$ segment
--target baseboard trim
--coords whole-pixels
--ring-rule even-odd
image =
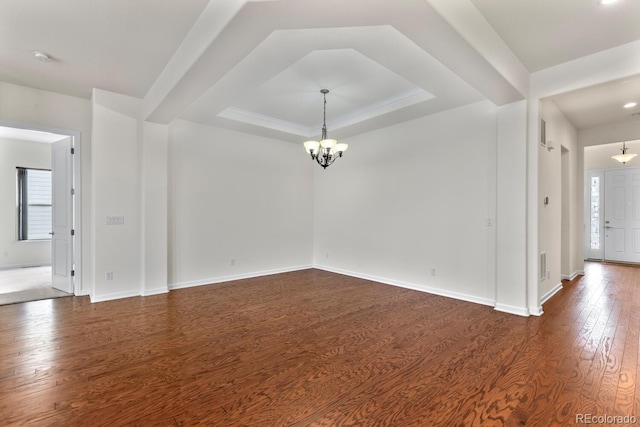
[[[525,317],[529,317],[530,313],[528,309],[524,307],[521,307],[504,304],[496,304],[493,308],[497,311],[520,316]]]
[[[170,291],[167,287],[162,287],[160,288],[150,289],[142,291],[141,296],[146,296],[157,295],[167,293]]]
[[[120,299],[126,298],[137,297],[141,295],[135,291],[129,291],[127,292],[123,292],[94,296],[96,295],[90,295],[90,299],[92,303],[102,302]]]
[[[543,312],[544,314],[542,306],[537,307],[529,308],[529,313],[534,316],[542,316]]]
[[[441,289],[428,287],[423,285],[376,276],[322,265],[314,265],[313,268],[344,275],[363,279],[381,283],[427,293],[446,297],[464,301],[493,307],[495,303],[493,300],[455,292],[448,291]]]
[[[548,292],[541,298],[540,305],[542,305],[555,295],[558,292],[563,289],[563,286],[561,282]]]
[[[561,279],[564,280],[569,280],[569,281],[573,280],[577,277],[585,274],[584,270],[580,270],[576,271],[570,275],[561,275]]]
[[[172,290],[207,285],[245,279],[258,277],[309,269],[314,267],[311,265],[303,265],[301,266],[296,266],[284,268],[252,272],[234,275],[222,276],[199,280],[182,282],[171,284],[169,284],[168,289]]]

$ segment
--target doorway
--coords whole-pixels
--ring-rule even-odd
[[[14,175],[5,180],[10,191],[3,192],[3,197],[10,196],[6,204],[14,205],[11,211],[4,208],[5,221],[7,230],[0,230],[0,304],[50,298],[65,295],[79,294],[82,288],[79,275],[80,265],[80,161],[79,157],[80,139],[79,132],[21,125],[0,122],[0,142],[11,143],[5,150],[3,161],[17,163],[11,167]],[[49,175],[49,190],[47,195],[46,186],[39,187],[35,184],[38,179],[44,180]],[[40,164],[29,159],[34,152],[40,153]],[[47,154],[48,163],[42,160],[43,152]],[[40,197],[27,197],[39,193]],[[30,175],[34,175],[31,180],[26,179]],[[31,168],[35,164],[41,168]]]
[[[586,174],[586,218],[587,230],[585,254],[588,259],[594,259],[617,262],[640,263],[640,167],[626,167],[613,169],[590,171]]]

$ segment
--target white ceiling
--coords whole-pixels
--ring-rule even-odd
[[[322,118],[322,88],[327,88],[327,123],[331,137],[342,138],[485,99],[500,105],[519,99],[523,96],[431,6],[439,0],[280,0],[262,1],[240,0],[28,0],[1,0],[0,5],[0,80],[89,99],[93,87],[144,99],[146,120],[167,123],[178,118],[296,142],[319,135]],[[594,0],[455,0],[457,6],[477,9],[531,73],[538,70],[640,38],[640,2],[629,0],[604,8]],[[625,88],[612,85],[556,98],[558,106],[579,129],[608,120],[622,120],[618,106],[622,97],[640,99],[637,84],[615,82]],[[45,64],[32,57],[35,49],[49,54],[53,60]]]
[[[537,71],[607,49],[640,39],[640,2],[636,0],[619,0],[616,4],[600,5],[598,0],[471,0],[475,6],[527,68],[531,72]]]
[[[173,0],[54,0],[1,0],[0,5],[0,56],[2,63],[0,70],[0,80],[7,82],[85,98],[89,98],[94,87],[141,98],[145,95],[206,5],[208,0],[177,1]],[[53,61],[49,63],[38,62],[33,56],[33,51],[42,51],[51,56]]]
[[[0,126],[0,139],[8,139],[34,142],[47,143],[53,143],[69,137],[66,135],[62,135],[41,131]]]
[[[572,123],[578,129],[584,129],[632,120],[640,120],[640,75],[636,77],[613,81],[603,84],[556,96],[552,98],[556,105]],[[632,108],[623,108],[624,105],[632,101],[638,104]]]

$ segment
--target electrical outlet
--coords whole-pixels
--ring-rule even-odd
[[[230,265],[233,266],[235,266],[236,262],[236,261],[233,257],[230,261]]]
[[[105,275],[105,280],[113,280],[113,272],[106,272]]]
[[[329,252],[326,252],[326,259],[329,259]]]
[[[436,276],[436,270],[433,266],[431,269],[431,276]]]

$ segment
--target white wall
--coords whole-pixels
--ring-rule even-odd
[[[547,276],[539,282],[539,296],[542,304],[561,288],[561,279],[571,277],[583,271],[581,251],[582,247],[578,232],[582,220],[581,216],[582,210],[578,203],[578,198],[577,171],[578,147],[577,131],[550,100],[542,100],[539,116],[546,121],[546,134],[547,144],[554,147],[551,151],[538,143],[539,177],[539,223],[538,236],[539,252],[547,252]],[[563,194],[563,163],[562,156],[563,146],[566,151],[564,164],[568,169],[565,176],[566,182],[565,194]],[[562,261],[564,255],[566,263],[566,271],[562,271]],[[549,205],[543,203],[545,197],[549,197]],[[565,216],[563,224],[563,200],[565,204]],[[568,241],[562,241],[563,231]]]
[[[92,160],[93,184],[92,190],[94,222],[94,265],[95,269],[93,281],[92,300],[96,301],[138,295],[140,294],[142,274],[140,218],[140,190],[141,174],[138,149],[139,134],[138,129],[139,123],[138,119],[105,106],[107,102],[101,98],[111,98],[115,95],[94,90],[93,121],[92,130],[93,156]],[[124,225],[107,225],[107,217],[124,217]],[[107,280],[106,273],[112,273],[112,280]]]
[[[498,107],[497,112],[497,175],[496,266],[497,270],[496,287],[496,310],[527,316],[529,312],[527,305],[527,272],[526,268],[527,230],[527,101],[521,101]]]
[[[625,165],[610,157],[617,154],[621,154],[622,142],[611,143],[600,145],[588,146],[584,148],[584,171],[607,169],[613,169],[627,167],[640,167],[640,140],[626,141],[626,146],[629,148],[628,153],[634,153],[639,154]],[[637,135],[640,136],[640,130]]]
[[[495,228],[487,225],[487,219],[495,220],[496,180],[496,107],[489,102],[482,102],[356,136],[344,141],[350,144],[345,156],[325,170],[314,164],[314,263],[323,268],[491,305],[495,302],[495,251],[488,250],[495,243]]]
[[[170,125],[169,141],[169,243],[169,280],[171,288],[210,283],[236,278],[309,267],[312,261],[313,216],[312,165],[301,145],[268,139],[177,120]]]
[[[51,264],[51,241],[35,241],[23,242],[17,240],[17,201],[16,196],[17,176],[16,167],[21,167],[41,169],[51,169],[51,144],[4,139],[0,139],[0,269],[8,268]]]
[[[143,284],[142,295],[146,295],[168,291],[168,165],[168,126],[144,122],[143,127],[143,140],[141,150],[141,160],[142,183],[141,194],[142,246],[141,250],[144,264],[143,271]]]

